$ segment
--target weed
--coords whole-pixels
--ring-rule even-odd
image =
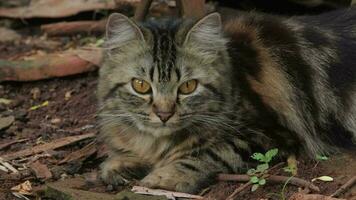
[[[266,180],[263,178],[261,178],[266,172],[269,168],[270,167],[269,164],[273,158],[274,157],[278,154],[278,149],[276,148],[268,151],[264,154],[260,153],[255,153],[250,157],[260,162],[260,164],[258,164],[256,168],[249,169],[247,172],[247,173],[250,177],[250,182],[253,183],[251,190],[252,191],[253,191],[257,190],[259,186],[262,186],[266,184]]]

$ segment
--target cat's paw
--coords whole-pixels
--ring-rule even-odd
[[[164,174],[154,173],[148,174],[145,178],[141,180],[140,184],[143,186],[150,188],[158,188],[168,190],[193,194],[197,192],[199,188],[197,182],[192,179],[180,174],[175,174],[173,171],[172,174]]]
[[[101,180],[105,182],[107,184],[115,186],[124,185],[125,185],[130,181],[126,178],[128,177],[119,165],[109,160],[110,161],[106,161],[99,167],[101,168],[100,175]]]

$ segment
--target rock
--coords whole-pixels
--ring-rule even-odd
[[[30,167],[34,172],[37,178],[46,180],[52,178],[52,174],[48,168],[47,165],[43,164],[39,161],[38,160],[35,162],[30,164]]]
[[[139,194],[134,193],[128,190],[124,190],[117,194],[115,200],[167,200],[167,197],[163,196],[154,196]]]
[[[45,191],[45,195],[43,195],[47,198],[59,200],[116,200],[116,199],[115,195],[107,194],[103,193],[99,193],[75,189],[72,188],[80,188],[85,184],[85,180],[82,178],[77,177],[79,178],[68,179],[63,181],[59,181],[52,183],[47,184],[47,187]]]
[[[10,116],[6,117],[0,117],[0,130],[6,129],[7,128],[12,125],[12,124],[15,120],[15,117],[13,116]]]
[[[18,33],[13,30],[7,28],[1,27],[0,28],[0,42],[10,42],[21,39],[21,37]]]
[[[62,122],[63,121],[59,118],[53,118],[52,120],[51,118],[51,123],[54,124],[58,124]]]

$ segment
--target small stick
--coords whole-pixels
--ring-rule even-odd
[[[290,178],[290,180],[289,182],[290,184],[302,187],[308,188],[316,192],[320,192],[320,189],[312,183],[302,179],[294,177],[291,178],[290,177],[282,176],[273,175],[269,175],[265,178],[269,181],[266,183],[284,183]],[[250,176],[246,175],[225,174],[219,174],[218,176],[218,180],[221,181],[236,181],[243,182],[250,181]]]
[[[343,193],[348,189],[353,186],[356,182],[356,176],[353,177],[343,185],[331,195],[329,196],[333,197],[337,197],[341,195]]]
[[[241,186],[235,189],[233,193],[232,194],[228,196],[226,200],[233,200],[236,196],[239,193],[247,188],[251,185],[253,184],[248,180],[248,182]],[[270,168],[265,171],[265,174],[261,174],[256,177],[260,177],[263,176],[261,177],[266,178],[270,175],[268,175],[269,172],[274,170],[284,165],[284,162],[280,162],[282,163],[279,163]]]
[[[228,196],[226,200],[234,200],[237,194],[241,192],[247,188],[251,185],[253,184],[249,181],[248,182],[234,190],[234,192],[230,195]]]
[[[9,163],[4,161],[4,159],[0,157],[0,164],[8,169],[12,172],[15,173],[19,173],[19,171],[10,164]]]
[[[133,186],[132,191],[139,194],[143,194],[161,196],[163,195],[170,199],[175,199],[175,197],[181,198],[196,199],[203,199],[203,197],[201,196],[188,194],[186,193],[176,192],[164,190],[158,189],[152,189],[140,186]]]
[[[24,142],[30,140],[28,139],[19,139],[21,140],[16,140],[8,142],[1,144],[0,145],[0,150],[5,149],[3,148],[7,148],[12,145],[18,143]]]
[[[94,133],[89,133],[87,134],[80,135],[74,136],[70,136],[62,138],[56,139],[48,143],[35,146],[31,148],[22,150],[20,151],[7,154],[3,155],[2,156],[3,161],[7,161],[15,159],[22,157],[28,156],[44,152],[50,150],[59,148],[76,142],[86,139],[92,138],[96,136]]]
[[[0,170],[5,172],[8,173],[9,172],[7,168],[1,165],[0,166]]]

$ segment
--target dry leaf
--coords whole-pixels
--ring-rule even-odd
[[[27,180],[27,181],[24,182],[18,185],[11,188],[11,191],[21,193],[19,194],[28,195],[32,195],[32,187],[31,182]]]

